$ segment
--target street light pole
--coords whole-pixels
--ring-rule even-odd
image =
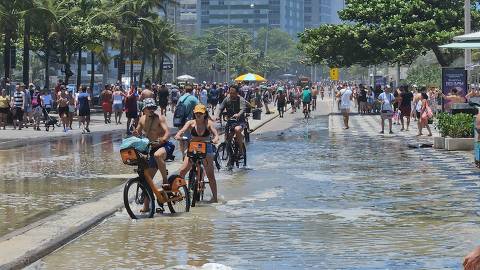
[[[269,7],[267,7],[267,23],[265,37],[265,45],[264,56],[266,59],[267,54],[268,44],[268,40],[269,24]],[[267,70],[265,67],[264,78],[268,77],[267,76]]]
[[[465,34],[469,34],[471,31],[471,1],[469,0],[465,0],[464,10],[465,18],[464,17],[465,23]],[[471,49],[465,49],[465,69],[467,70],[467,74],[470,74],[469,70],[471,69]],[[470,79],[468,75],[467,80],[467,84],[469,80]]]
[[[230,13],[231,3],[229,0],[228,5],[228,17],[227,36],[227,58],[226,77],[226,83],[229,84],[229,82],[230,74],[229,76],[230,70]]]

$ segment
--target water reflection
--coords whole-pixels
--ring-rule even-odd
[[[240,170],[231,174],[219,173],[219,192],[226,200],[220,204],[195,208],[190,213],[179,217],[157,216],[153,219],[137,222],[131,221],[125,212],[121,212],[73,243],[45,258],[34,266],[43,269],[72,268],[81,269],[104,268],[163,268],[185,265],[200,266],[210,261],[240,269],[458,269],[462,257],[479,237],[478,195],[469,182],[448,176],[460,169],[455,167],[439,166],[433,161],[420,161],[422,154],[408,148],[399,141],[329,133],[323,117],[310,122],[308,133],[302,126],[283,131],[258,135],[248,148],[251,170]]]
[[[131,168],[122,165],[117,153],[118,147],[121,140],[121,135],[101,135],[60,138],[49,142],[43,142],[7,150],[0,150],[0,216],[5,218],[0,218],[0,236],[60,210],[91,198],[119,184],[125,180],[118,175],[131,174]]]

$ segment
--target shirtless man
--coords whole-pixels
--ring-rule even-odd
[[[67,128],[69,127],[69,113],[68,115],[69,110],[68,103],[69,103],[69,99],[68,94],[66,88],[62,85],[60,90],[57,94],[57,108],[60,119],[61,118],[64,130],[64,132],[67,132]]]
[[[144,89],[143,89],[140,95],[139,101],[143,101],[148,98],[151,98],[155,100],[154,97],[155,99],[155,93],[151,90],[147,88],[146,88]]]
[[[447,111],[451,111],[451,108],[452,104],[461,103],[465,103],[466,101],[464,97],[458,95],[458,90],[457,88],[453,88],[448,96],[447,96],[443,94],[442,95],[445,100],[445,110]]]
[[[166,122],[166,118],[156,113],[157,106],[153,98],[148,98],[144,100],[143,116],[142,115],[136,128],[133,133],[135,136],[139,136],[143,133],[152,142],[157,142],[152,147],[149,162],[149,169],[145,172],[147,180],[152,187],[153,180],[158,168],[162,176],[163,184],[167,184],[167,173],[165,161],[167,154],[173,154],[172,144],[168,142],[169,136],[170,136],[168,127]]]

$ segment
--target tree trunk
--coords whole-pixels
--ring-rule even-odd
[[[143,82],[144,76],[145,66],[146,62],[145,64],[147,57],[147,53],[145,48],[144,47],[142,59],[141,69],[139,77],[139,86],[141,86]]]
[[[130,40],[130,86],[134,85],[135,79],[134,81],[133,70],[133,57],[134,59],[133,54],[133,50],[134,44],[133,35]]]
[[[31,24],[29,16],[25,17],[24,27],[23,54],[23,81],[25,85],[28,85],[29,81],[29,66],[30,38],[30,34]]]
[[[78,51],[77,69],[77,79],[76,86],[77,92],[80,88],[81,84],[81,78],[82,72],[81,68],[82,64],[82,50],[81,47]]]
[[[118,70],[117,77],[117,81],[120,82],[121,82],[122,78],[122,71],[120,67],[124,62],[125,56],[125,38],[122,36],[121,35],[120,42],[120,53],[117,65]]]
[[[446,60],[444,54],[443,54],[438,46],[434,46],[432,49],[436,57],[438,62],[441,66],[442,67],[448,67],[449,63]]]
[[[109,68],[108,63],[106,64],[102,62],[102,75],[103,73],[102,80],[102,84],[105,86],[108,82],[109,72]],[[108,50],[107,46],[108,46],[107,42],[104,42],[104,46],[103,48],[104,52],[103,53],[105,57],[108,57]]]
[[[50,49],[48,37],[48,35],[46,32],[44,35],[45,59],[45,88],[48,89],[49,89],[49,65]]]
[[[10,76],[11,62],[10,63],[11,57],[11,32],[7,29],[5,29],[4,48],[4,68],[5,78],[10,78],[11,80]]]
[[[95,59],[95,54],[92,50],[91,53],[91,73],[90,84],[90,88],[93,94],[94,83],[95,77],[95,67],[94,63]]]
[[[158,73],[158,83],[162,84],[163,80],[163,66],[164,60],[163,53],[161,57],[160,56],[160,61],[159,65],[160,65]]]
[[[152,82],[155,83],[156,83],[155,80],[156,59],[155,54],[152,54]]]

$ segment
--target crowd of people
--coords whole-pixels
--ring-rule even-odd
[[[480,92],[477,88],[473,88],[464,96],[460,95],[458,89],[454,88],[446,95],[436,87],[419,87],[415,85],[404,85],[394,89],[389,85],[373,88],[361,84],[357,85],[347,83],[343,83],[335,86],[338,108],[342,112],[344,119],[344,128],[349,130],[349,115],[352,108],[357,110],[358,114],[364,115],[369,114],[380,114],[381,135],[385,133],[385,122],[388,122],[388,133],[393,134],[393,125],[401,126],[400,131],[401,132],[410,130],[411,121],[417,122],[417,136],[422,136],[425,128],[428,132],[427,136],[432,136],[430,125],[433,121],[433,117],[442,109],[442,101],[445,111],[451,111],[452,104],[459,103],[464,103],[471,98],[480,96]]]

